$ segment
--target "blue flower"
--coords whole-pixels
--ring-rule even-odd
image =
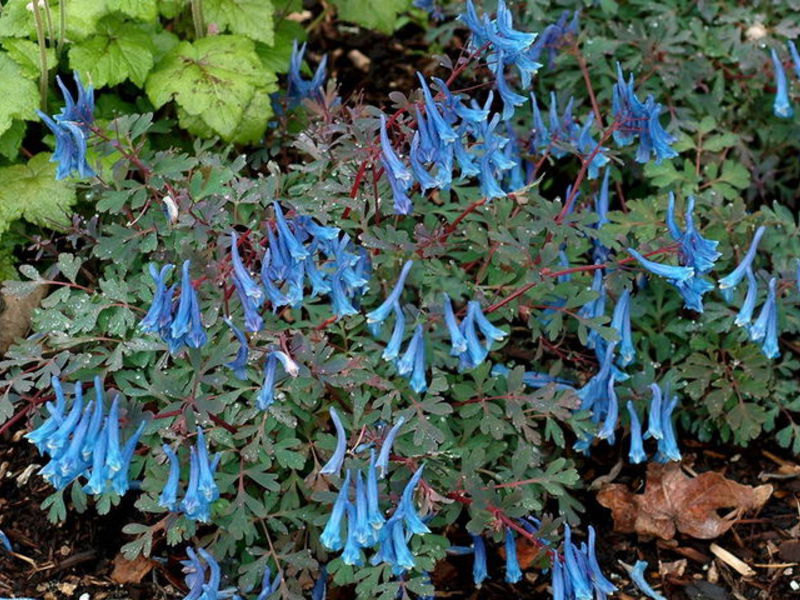
[[[642,430],[640,422],[633,403],[629,400],[627,403],[627,408],[630,418],[631,440],[629,455],[629,459],[632,463],[637,464],[646,460],[646,455],[643,448]]]
[[[749,265],[746,270],[746,274],[748,281],[748,288],[742,305],[734,321],[737,326],[744,327],[748,326],[751,321],[758,293],[758,284],[752,269]]]
[[[473,581],[476,586],[480,586],[484,580],[488,579],[486,548],[482,536],[478,535],[472,535],[473,545],[474,549],[473,574]]]
[[[356,566],[361,566],[364,564],[363,555],[356,534],[358,526],[355,507],[348,499],[345,505],[345,509],[347,516],[347,533],[343,551],[341,557],[343,563],[347,565]]]
[[[99,495],[105,492],[109,478],[106,472],[106,462],[108,439],[108,419],[105,419],[104,424],[99,434],[93,451],[90,476],[86,484],[83,488],[84,492],[90,495]]]
[[[309,256],[308,250],[298,241],[286,222],[283,212],[280,206],[277,202],[273,202],[273,207],[275,214],[279,236],[281,240],[285,245],[288,250],[291,257],[296,261],[302,261]]]
[[[271,354],[266,359],[264,369],[264,377],[262,385],[257,396],[257,407],[261,410],[266,410],[274,403],[274,392],[275,376],[277,364],[277,358]]]
[[[423,329],[422,324],[418,324],[410,341],[409,341],[405,351],[402,356],[398,359],[396,363],[398,374],[402,376],[415,376],[417,367],[417,355],[422,353],[423,357],[423,372],[424,370],[424,348]]]
[[[341,550],[344,546],[341,536],[342,520],[345,515],[347,505],[349,504],[348,496],[351,474],[347,469],[344,480],[332,509],[331,514],[320,537],[320,541],[324,547],[332,551],[336,551]]]
[[[621,66],[617,62],[617,69],[618,79],[613,88],[612,99],[612,108],[616,126],[612,136],[620,146],[630,145],[638,136],[639,144],[635,158],[637,162],[644,163],[650,160],[651,154],[655,154],[655,161],[658,165],[663,159],[675,157],[678,153],[670,146],[676,140],[664,130],[660,124],[659,119],[661,105],[656,103],[651,95],[643,104],[635,94],[633,74],[626,83],[623,75]]]
[[[380,306],[366,314],[367,324],[374,324],[372,331],[375,336],[376,333],[375,326],[378,326],[384,322],[394,308],[395,303],[399,301],[408,273],[413,265],[413,261],[409,260],[404,265],[392,291]]]
[[[788,93],[788,85],[785,71],[782,63],[774,48],[771,51],[771,56],[775,77],[777,90],[773,105],[773,112],[775,116],[782,118],[791,118],[793,115],[793,110]]]
[[[566,573],[575,597],[577,600],[591,600],[593,597],[592,590],[592,586],[589,580],[589,575],[583,564],[584,557],[571,541],[571,530],[569,525],[565,524],[565,529],[563,547],[564,560],[566,569]]]
[[[425,354],[425,342],[422,333],[422,328],[419,324],[417,331],[412,339],[412,343],[416,338],[416,350],[414,354],[414,359],[413,368],[409,382],[412,389],[417,393],[423,393],[427,388]]]
[[[170,511],[175,511],[179,508],[177,499],[180,474],[180,464],[176,453],[166,443],[161,447],[168,459],[170,465],[168,479],[159,497],[158,504]]]
[[[672,420],[672,414],[678,402],[677,396],[670,397],[669,388],[667,388],[666,393],[667,400],[661,405],[661,428],[663,432],[663,437],[658,440],[658,451],[656,457],[657,461],[663,463],[671,461],[680,461],[682,457],[677,445],[674,427]]]
[[[421,534],[430,533],[430,530],[419,517],[413,503],[413,495],[417,485],[423,474],[424,465],[421,465],[414,473],[405,486],[393,518],[401,518],[412,534]]]
[[[184,345],[194,348],[200,348],[206,343],[207,337],[204,331],[199,309],[199,304],[196,292],[192,284],[189,272],[190,261],[186,260],[183,264],[180,296],[177,311],[169,328],[169,338],[168,342],[171,352],[175,353]]]
[[[317,100],[322,100],[322,89],[326,76],[327,56],[323,57],[318,66],[311,80],[306,81],[301,74],[303,57],[306,50],[306,42],[298,50],[297,40],[294,40],[290,60],[289,69],[287,75],[288,86],[287,93],[290,108],[296,106],[305,98],[311,98]]]
[[[576,9],[571,20],[567,25],[567,20],[569,17],[569,10],[564,10],[556,23],[547,26],[541,33],[532,45],[527,55],[533,60],[539,61],[542,53],[546,50],[548,53],[548,59],[547,63],[549,70],[554,67],[556,54],[560,48],[568,45],[567,39],[578,35],[580,13]]]
[[[382,354],[382,359],[389,361],[394,360],[399,356],[405,331],[405,318],[399,302],[396,302],[394,306],[395,317],[395,321],[390,339]]]
[[[735,288],[745,275],[747,270],[752,264],[755,257],[758,245],[766,229],[764,226],[760,226],[756,231],[749,247],[743,259],[731,273],[719,280],[718,284],[720,289]]]
[[[377,480],[377,471],[374,450],[372,450],[370,456],[370,460],[367,472],[367,482],[366,486],[367,504],[367,522],[373,530],[379,530],[385,522],[385,520],[379,506],[379,494]]]
[[[647,582],[645,578],[644,572],[647,567],[647,562],[641,560],[636,562],[633,568],[629,570],[629,574],[633,582],[640,591],[653,600],[666,600],[663,596],[654,590]]]
[[[596,319],[605,315],[606,290],[603,269],[595,269],[592,282],[590,289],[598,294],[596,298],[588,302],[577,311],[579,316],[585,319]],[[604,342],[599,334],[596,330],[591,330],[587,337],[586,346],[591,349],[601,348]]]
[[[787,43],[792,59],[794,69],[796,74],[799,79],[800,77],[800,55],[793,41],[789,40]]]
[[[635,358],[635,348],[632,341],[630,313],[630,290],[625,288],[616,303],[611,324],[620,338],[619,350],[620,354],[619,364],[624,367],[632,363]]]
[[[234,375],[239,379],[243,381],[247,379],[246,367],[248,362],[249,348],[247,339],[243,332],[233,324],[233,323],[228,317],[224,317],[224,321],[229,327],[240,344],[235,359],[225,364],[234,371]]]
[[[255,282],[242,262],[238,247],[238,242],[236,233],[231,231],[231,261],[233,268],[233,276],[237,291],[239,292],[240,296],[246,296],[256,308],[260,308],[265,298],[264,290]]]
[[[330,407],[329,412],[335,427],[337,435],[337,442],[335,451],[329,460],[320,471],[321,474],[332,475],[339,475],[344,461],[346,450],[347,438],[344,427],[335,408]]]
[[[196,443],[198,464],[199,468],[198,491],[207,503],[211,503],[218,499],[220,495],[217,484],[214,479],[214,473],[221,457],[218,452],[213,459],[209,461],[208,449],[203,430],[198,425]]]
[[[400,429],[405,422],[405,418],[401,415],[395,424],[391,428],[387,434],[381,446],[380,452],[377,459],[376,466],[380,473],[380,477],[384,478],[388,469],[389,459],[395,439]]]
[[[615,380],[613,376],[608,379],[607,388],[607,403],[606,416],[602,427],[595,436],[599,439],[606,439],[609,445],[614,445],[616,425],[618,418],[618,399],[615,392],[614,386]]]
[[[652,438],[656,440],[662,440],[664,437],[663,418],[662,403],[662,395],[661,390],[657,384],[653,383],[650,387],[652,393],[651,402],[649,407],[648,428],[642,439],[647,439]]]
[[[159,272],[155,265],[151,263],[148,266],[150,274],[156,285],[151,306],[147,313],[140,323],[139,327],[144,331],[150,333],[159,333],[163,334],[168,323],[171,323],[172,300],[168,292],[166,281],[174,266],[170,264],[162,266]]]
[[[139,439],[144,430],[146,423],[141,421],[136,430],[126,442],[121,454],[122,458],[122,467],[110,477],[111,485],[113,490],[117,495],[122,496],[127,492],[130,486],[129,475],[130,465]]]
[[[311,596],[311,600],[325,600],[327,588],[327,577],[328,577],[326,565],[322,565],[320,568],[319,574],[312,589]]]
[[[691,267],[664,265],[647,259],[632,248],[628,248],[628,252],[647,270],[654,274],[668,279],[671,283],[684,282],[693,277],[695,270]]]
[[[780,355],[778,343],[777,318],[777,280],[774,276],[770,281],[768,294],[766,299],[755,322],[749,327],[750,339],[754,342],[761,342],[762,351],[767,358],[773,359]]]
[[[66,401],[60,381],[55,375],[51,379],[51,383],[56,399],[55,405],[49,402],[45,405],[50,415],[36,428],[23,436],[36,446],[39,451],[43,453],[48,450],[47,442],[59,429],[65,417]]]
[[[555,384],[555,390],[575,389],[572,383],[568,380],[545,373],[533,371],[525,371],[522,378],[522,382],[529,387],[537,389],[544,387],[550,384]],[[498,364],[492,365],[491,376],[502,376],[507,377],[510,373],[510,369],[504,365]]]
[[[9,539],[5,533],[0,529],[0,544],[7,552],[12,553],[13,551],[13,547]]]
[[[522,572],[517,557],[516,541],[511,528],[506,528],[505,533],[505,540],[504,544],[506,557],[506,569],[505,580],[509,583],[516,583],[520,581],[522,577]]]
[[[716,261],[721,255],[716,249],[719,241],[705,239],[698,233],[694,225],[693,215],[695,200],[693,196],[688,196],[685,217],[686,230],[682,232],[675,223],[674,214],[675,203],[674,194],[670,191],[667,218],[667,222],[671,235],[680,245],[680,253],[681,263],[685,266],[690,266],[694,268],[696,274],[704,274],[710,271],[714,266]]]
[[[596,535],[594,527],[590,525],[588,527],[588,540],[585,554],[587,559],[589,570],[590,578],[594,586],[596,592],[610,595],[617,589],[603,574],[596,557]]]
[[[281,574],[277,572],[273,580],[271,570],[269,566],[267,566],[262,577],[261,590],[256,600],[267,600],[271,595],[276,593],[280,588],[282,581]]]
[[[56,137],[56,148],[50,162],[59,162],[55,179],[63,179],[74,173],[78,174],[81,178],[94,176],[95,173],[88,164],[86,157],[87,151],[87,137],[91,130],[91,125],[93,121],[94,99],[93,87],[84,88],[76,71],[74,77],[78,92],[77,103],[58,76],[57,82],[64,96],[65,104],[61,112],[52,118],[37,109],[38,114]]]

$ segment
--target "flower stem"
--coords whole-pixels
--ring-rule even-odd
[[[196,38],[203,38],[205,33],[205,28],[202,5],[202,0],[191,0],[191,9]]]
[[[60,0],[59,9],[59,31],[57,43],[57,51],[60,56],[63,51],[66,36],[66,26],[67,4],[67,0]]]
[[[40,64],[40,108],[45,112],[47,108],[48,69],[47,62],[47,50],[44,24],[38,0],[34,0],[30,3],[33,8],[34,19],[36,27],[37,41],[39,46]]]

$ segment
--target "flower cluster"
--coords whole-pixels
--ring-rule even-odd
[[[596,534],[592,526],[588,526],[588,540],[577,546],[572,540],[572,535],[569,525],[565,525],[562,556],[554,554],[551,574],[552,600],[590,600],[594,598],[604,598],[616,591],[616,587],[604,576],[597,561],[595,548]]]
[[[598,145],[591,133],[591,129],[594,123],[594,114],[590,112],[584,121],[583,125],[579,125],[572,114],[574,100],[571,96],[562,115],[558,115],[558,106],[555,93],[551,92],[550,96],[549,119],[549,127],[544,123],[535,95],[531,92],[531,101],[533,113],[533,125],[529,144],[530,152],[535,153],[547,153],[556,158],[560,158],[569,153],[576,154],[585,160],[589,160],[588,175],[589,179],[595,179],[598,175],[600,169],[610,161],[606,153],[607,149]]]
[[[268,352],[265,362],[263,383],[257,397],[257,407],[261,410],[266,410],[274,403],[274,391],[276,379],[277,364],[281,364],[286,374],[292,377],[297,377],[299,374],[299,365],[284,352],[277,350],[272,350]]]
[[[459,357],[459,371],[472,369],[482,364],[487,357],[493,342],[503,340],[508,334],[491,323],[485,315],[478,301],[472,300],[468,302],[466,315],[459,325],[455,316],[450,299],[447,294],[443,294],[443,311],[445,323],[450,337],[451,347],[450,355]],[[484,338],[482,343],[479,337],[478,330]]]
[[[189,591],[183,600],[224,600],[230,598],[239,598],[236,588],[231,587],[220,590],[221,580],[221,572],[220,565],[210,553],[201,547],[198,551],[200,558],[191,547],[187,547],[186,552],[188,558],[182,562],[185,583]]]
[[[663,129],[659,121],[662,106],[655,101],[651,94],[643,104],[635,94],[633,74],[626,83],[621,67],[618,62],[617,67],[618,79],[613,88],[612,99],[612,108],[615,124],[613,135],[616,143],[623,147],[631,144],[637,137],[639,144],[635,157],[636,162],[647,163],[653,154],[657,165],[664,159],[675,157],[678,153],[670,146],[676,139]]]
[[[401,418],[386,435],[377,458],[373,448],[365,474],[363,469],[347,470],[329,518],[320,537],[322,545],[332,551],[342,550],[341,560],[347,565],[364,565],[364,550],[371,548],[377,550],[369,560],[374,566],[383,563],[390,565],[397,576],[415,567],[415,558],[407,545],[412,535],[428,533],[429,529],[419,517],[413,503],[413,496],[423,472],[423,467],[419,467],[405,486],[399,501],[391,517],[387,521],[380,507],[380,494],[377,480],[385,477],[393,442],[404,422]],[[337,447],[329,462],[322,468],[321,473],[331,475],[340,473],[346,452],[346,433],[335,409],[331,408],[330,412],[337,431]],[[346,536],[341,535],[346,528]]]
[[[50,457],[50,462],[40,470],[40,474],[57,489],[61,490],[79,477],[88,479],[83,489],[87,494],[98,495],[112,491],[121,497],[130,489],[129,468],[136,446],[146,424],[143,420],[123,446],[120,439],[119,395],[115,396],[107,415],[104,406],[104,391],[102,382],[98,376],[94,381],[95,399],[84,404],[82,382],[76,383],[71,407],[67,411],[67,402],[60,380],[54,376],[51,381],[56,400],[55,404],[48,402],[46,406],[50,415],[39,427],[25,435],[41,453]]]
[[[189,519],[206,523],[210,521],[210,505],[218,499],[220,494],[214,476],[221,457],[219,452],[210,460],[203,430],[198,425],[195,445],[190,450],[190,464],[188,485],[182,500],[178,502],[178,497],[180,477],[180,462],[176,453],[170,446],[164,444],[162,448],[169,461],[169,476],[158,501],[159,506],[173,512],[180,511]]]
[[[678,291],[684,300],[685,307],[696,312],[703,312],[702,298],[704,294],[714,289],[714,285],[703,276],[710,272],[721,255],[716,249],[719,241],[703,238],[695,227],[693,216],[695,201],[692,196],[688,196],[685,214],[685,230],[681,230],[676,223],[674,214],[675,206],[674,194],[670,191],[667,215],[667,224],[670,235],[678,244],[679,266],[664,265],[647,259],[633,249],[629,249],[630,254],[635,257],[645,269],[668,280]]]
[[[578,36],[580,23],[580,11],[574,10],[571,20],[569,10],[564,10],[556,22],[547,26],[536,39],[532,45],[529,52],[529,58],[539,62],[541,55],[546,51],[548,55],[547,66],[551,70],[554,66],[556,56],[559,50],[568,45],[570,41]]]
[[[233,283],[243,308],[245,329],[251,332],[260,331],[264,324],[259,310],[267,300],[274,311],[284,306],[299,307],[305,299],[306,279],[311,285],[311,297],[330,295],[334,314],[338,318],[359,312],[354,304],[367,288],[372,266],[366,251],[355,248],[349,237],[338,228],[318,225],[309,217],[300,215],[287,220],[279,204],[274,203],[275,229],[267,226],[267,247],[261,257],[259,282],[255,280],[241,259],[239,238],[232,231],[230,253],[233,270]]]
[[[65,104],[60,113],[51,117],[41,111],[36,110],[38,114],[55,136],[56,142],[56,147],[50,162],[58,162],[56,179],[63,179],[76,172],[80,178],[92,177],[95,173],[87,162],[87,138],[91,132],[90,128],[93,122],[94,102],[94,93],[92,85],[85,89],[76,71],[73,75],[77,90],[77,101],[63,83],[60,77],[56,75],[56,80],[62,92]]]
[[[473,552],[473,567],[472,571],[474,584],[478,587],[489,577],[488,573],[486,547],[482,536],[478,535],[471,535],[473,543],[472,548],[467,548],[459,553]],[[505,580],[509,583],[516,583],[520,581],[522,577],[522,571],[518,560],[515,535],[513,531],[510,527],[506,527],[504,535],[504,548],[506,561]]]
[[[164,265],[160,270],[153,264],[149,264],[149,272],[156,285],[151,306],[140,324],[140,329],[145,332],[158,334],[167,345],[172,354],[178,353],[184,346],[196,349],[206,344],[207,339],[202,320],[197,293],[190,277],[190,260],[183,262],[179,297],[174,299],[177,283],[167,287],[167,279],[174,268],[172,264]]]
[[[322,95],[322,88],[326,80],[327,56],[323,57],[310,81],[305,80],[301,73],[303,60],[306,49],[306,42],[298,49],[297,40],[294,39],[287,77],[287,96],[290,108],[298,106],[303,99],[310,98],[318,101]]]
[[[655,457],[656,461],[662,463],[681,460],[681,454],[678,448],[672,418],[672,414],[678,403],[678,396],[670,393],[670,385],[666,386],[663,396],[660,387],[654,383],[650,386],[652,394],[648,417],[648,429],[642,436],[642,428],[636,410],[631,401],[627,401],[627,409],[630,417],[631,427],[631,442],[629,454],[629,461],[637,464],[645,461],[647,457],[643,447],[643,440],[651,438],[657,440],[657,453]]]

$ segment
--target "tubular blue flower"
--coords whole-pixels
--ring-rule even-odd
[[[199,473],[197,490],[207,503],[211,503],[218,499],[220,495],[217,484],[214,479],[214,472],[221,456],[218,453],[213,460],[209,460],[208,449],[203,429],[198,425],[196,444]]]
[[[105,413],[103,384],[100,376],[95,376],[94,381],[95,399],[94,410],[87,431],[84,443],[81,449],[81,455],[84,461],[88,463],[91,461],[95,445],[97,444],[97,437],[103,424],[104,414]]]
[[[239,342],[239,349],[234,360],[226,363],[226,366],[232,369],[236,377],[241,380],[247,380],[246,368],[249,354],[249,348],[247,339],[242,331],[234,325],[232,321],[227,317],[222,318]]]
[[[237,291],[242,295],[247,297],[257,309],[261,306],[265,298],[264,290],[255,282],[241,260],[236,233],[232,230],[231,235],[231,261],[233,268],[233,276]]]
[[[788,93],[788,85],[785,71],[782,62],[779,57],[774,48],[770,50],[775,77],[775,81],[777,90],[773,105],[773,112],[775,116],[782,118],[791,118],[793,115],[793,110]]]
[[[58,457],[54,456],[50,463],[41,469],[40,473],[58,490],[63,489],[83,472],[88,465],[83,459],[80,452],[83,445],[88,428],[94,403],[90,401],[83,413],[71,439],[62,453]]]
[[[438,151],[438,141],[433,128],[420,110],[419,106],[415,104],[415,118],[417,129],[419,136],[419,151],[423,162],[432,162],[435,158]],[[384,129],[381,133],[382,136],[386,136],[386,145],[389,151],[393,152],[392,148],[389,144],[387,135]],[[405,170],[405,166],[400,161],[400,165],[394,165],[394,168],[400,167]],[[384,145],[383,138],[381,142],[383,147]],[[409,182],[412,178],[409,175]]]
[[[277,364],[277,359],[275,355],[269,354],[266,359],[264,369],[264,377],[262,385],[257,396],[257,407],[261,410],[266,410],[274,403],[274,395],[275,375]]]
[[[347,504],[349,503],[348,496],[351,474],[347,469],[344,480],[332,509],[331,514],[320,537],[320,541],[323,546],[329,550],[334,551],[338,551],[345,547],[341,537],[342,521],[345,514]]]
[[[604,276],[604,269],[596,269],[593,274],[592,279],[591,291],[597,292],[598,296],[581,307],[578,312],[579,316],[586,319],[594,319],[605,316],[606,290]],[[593,330],[588,333],[586,346],[591,349],[596,349],[599,345],[601,348],[604,342],[596,331]]]
[[[563,547],[563,552],[566,571],[567,576],[575,597],[578,600],[592,600],[593,596],[592,591],[592,587],[589,581],[588,576],[580,561],[579,552],[571,540],[571,530],[569,525],[565,524],[565,529]]]
[[[488,348],[481,344],[477,334],[475,320],[475,305],[468,304],[467,313],[460,326],[461,331],[467,342],[467,351],[461,354],[460,359],[459,370],[464,370],[473,368],[481,364],[486,358],[488,354]]]
[[[531,46],[528,55],[531,59],[538,61],[545,49],[548,53],[548,68],[553,69],[558,50],[568,44],[567,36],[577,36],[579,25],[579,11],[574,11],[572,20],[567,25],[567,20],[569,16],[569,11],[564,10],[556,23],[549,25],[544,29]]]
[[[387,523],[386,527],[388,527],[395,558],[395,567],[404,570],[410,570],[414,568],[415,562],[413,555],[408,547],[408,540],[401,521],[394,520]]]
[[[166,280],[174,266],[170,264],[162,266],[159,272],[153,263],[148,265],[150,274],[156,285],[151,306],[147,313],[140,323],[139,327],[143,331],[150,333],[158,333],[163,329],[164,325],[162,318],[165,312],[171,312],[171,299],[167,294],[167,289]]]
[[[0,529],[0,545],[9,553],[13,553],[13,547],[9,539],[5,533]]]
[[[563,564],[558,556],[554,556],[551,572],[551,584],[552,600],[567,600],[566,588],[566,584]]]
[[[37,110],[37,113],[54,135],[56,139],[56,147],[50,161],[59,163],[56,172],[56,179],[61,180],[75,173],[81,178],[92,177],[95,173],[88,163],[86,155],[88,150],[86,139],[86,135],[79,126],[69,121],[54,120],[42,112]]]
[[[663,420],[662,401],[662,395],[661,390],[657,384],[653,383],[650,387],[652,394],[651,402],[649,407],[648,422],[648,428],[642,439],[648,439],[652,438],[661,441],[664,437],[664,430],[662,424]]]
[[[680,245],[680,257],[683,265],[693,267],[696,274],[703,274],[708,272],[714,267],[716,260],[722,255],[716,249],[718,241],[705,239],[698,233],[694,225],[693,215],[695,204],[694,196],[688,196],[685,217],[686,231],[681,231],[675,223],[674,214],[674,194],[670,191],[667,218],[667,224],[672,236]]]
[[[64,419],[64,413],[66,406],[65,398],[60,381],[56,376],[52,376],[51,383],[56,399],[56,404],[49,403],[45,404],[50,415],[41,424],[41,425],[24,436],[42,453],[49,452],[47,442],[51,436],[55,434],[60,427]]]
[[[367,480],[366,487],[368,515],[367,520],[371,528],[377,531],[383,526],[385,520],[379,506],[379,494],[378,490],[376,466],[374,448],[370,454],[370,461],[367,472]]]
[[[439,110],[439,106],[434,100],[430,90],[422,74],[417,71],[417,76],[420,82],[420,86],[423,94],[426,111],[428,118],[440,140],[446,144],[454,142],[458,136],[449,124],[443,118]]]
[[[690,267],[674,266],[661,264],[647,259],[632,248],[628,248],[628,252],[647,270],[655,274],[665,278],[673,282],[684,282],[694,276],[694,269]]]
[[[279,234],[282,241],[286,246],[292,258],[297,261],[302,261],[309,256],[309,252],[296,238],[290,229],[286,221],[282,210],[280,206],[277,202],[273,202],[273,208],[274,210]]]
[[[185,575],[184,581],[190,593],[183,600],[198,600],[203,593],[203,587],[205,579],[206,566],[199,559],[194,551],[191,547],[187,547],[186,550],[188,560],[181,561],[183,568],[182,570]]]
[[[413,264],[413,260],[408,260],[404,265],[393,289],[380,306],[366,314],[367,323],[383,323],[390,313],[394,308],[395,303],[399,301],[408,274]]]
[[[635,358],[635,349],[632,342],[630,312],[630,290],[626,287],[620,296],[615,307],[611,325],[620,337],[619,351],[620,355],[619,364],[624,367],[632,363]]]
[[[694,276],[684,281],[670,281],[679,292],[684,301],[684,306],[688,309],[703,313],[702,295],[714,289],[713,284],[701,277]]]
[[[399,376],[409,376],[415,368],[416,364],[416,355],[422,348],[424,351],[424,345],[422,342],[423,331],[422,324],[418,324],[415,329],[414,333],[405,350],[401,357],[397,360],[396,365]]]
[[[478,535],[472,535],[474,551],[474,557],[472,575],[473,573],[473,581],[476,586],[480,586],[488,577],[486,548],[482,536]]]
[[[500,341],[504,339],[508,334],[495,326],[488,320],[484,314],[478,301],[473,300],[468,303],[468,311],[472,307],[474,311],[475,322],[483,335],[486,339],[486,346],[488,349],[491,345],[491,340]]]
[[[430,533],[430,530],[419,517],[413,504],[413,495],[417,485],[423,474],[424,465],[421,465],[414,473],[405,486],[393,518],[399,518],[403,520],[406,526],[412,534],[421,534]]]
[[[758,245],[766,229],[764,226],[760,226],[756,231],[749,247],[743,259],[731,273],[719,280],[718,284],[720,289],[732,288],[736,287],[746,274],[746,270],[751,266],[755,257]]]
[[[356,532],[358,527],[355,508],[352,503],[348,500],[345,505],[345,509],[347,517],[347,533],[343,551],[341,557],[343,563],[347,565],[356,566],[362,566],[364,562],[362,553],[356,536]]]
[[[354,314],[358,314],[358,310],[353,306],[345,292],[342,281],[342,276],[345,269],[341,268],[334,273],[332,280],[332,292],[331,296],[333,307],[333,312],[337,319]]]
[[[613,376],[608,379],[607,389],[608,405],[606,412],[606,416],[602,427],[598,432],[596,437],[599,439],[606,439],[609,445],[614,445],[616,425],[618,418],[618,400],[615,392],[614,385],[615,380]]]
[[[167,481],[159,497],[158,505],[170,511],[175,511],[179,508],[177,498],[180,473],[180,464],[176,454],[168,444],[163,444],[162,448],[169,461],[169,473]]]
[[[277,572],[273,580],[271,570],[269,566],[267,566],[262,577],[261,586],[261,591],[256,600],[267,600],[271,595],[276,593],[279,589],[282,581],[280,573]]]
[[[405,331],[405,317],[398,301],[394,304],[395,321],[392,333],[389,342],[381,355],[383,359],[389,361],[394,360],[399,356]]]
[[[87,484],[83,487],[83,491],[90,495],[100,495],[106,490],[107,482],[110,477],[107,473],[106,464],[107,457],[108,431],[109,424],[108,419],[105,419],[93,449],[91,472]]]
[[[504,70],[504,54],[502,50],[498,50],[495,56],[495,63],[493,71],[495,78],[496,88],[503,103],[502,117],[504,121],[512,118],[517,107],[525,103],[527,99],[525,96],[516,93],[509,87]]]
[[[450,298],[447,293],[443,293],[443,311],[445,323],[451,340],[451,349],[450,354],[453,356],[458,356],[467,350],[467,341],[459,329],[459,325],[454,314]]]
[[[596,535],[594,527],[589,524],[588,529],[587,558],[590,577],[594,585],[595,590],[610,595],[617,589],[603,574],[596,557],[595,544],[596,546]]]
[[[495,175],[495,168],[490,164],[491,156],[489,153],[485,153],[480,160],[479,183],[481,194],[488,199],[501,198],[506,196]]]
[[[347,439],[346,433],[344,427],[338,414],[334,407],[330,407],[329,413],[334,423],[337,435],[337,441],[335,450],[328,462],[324,465],[320,471],[321,474],[332,475],[339,475],[344,461],[346,451]]]
[[[522,380],[524,384],[530,387],[538,389],[543,387],[554,382],[556,390],[575,389],[570,381],[545,373],[533,371],[525,371]],[[502,376],[507,377],[510,373],[510,369],[504,365],[498,364],[492,365],[491,376]]]
[[[192,284],[189,272],[190,260],[185,260],[182,267],[182,276],[180,297],[177,312],[170,326],[170,335],[178,348],[184,344],[197,348],[201,347],[205,341],[205,336],[199,316],[199,310],[194,309],[197,302],[196,292]],[[196,342],[202,342],[198,346]]]
[[[780,355],[778,340],[777,305],[776,288],[777,280],[774,276],[770,281],[768,295],[754,324],[749,328],[751,341],[757,342],[761,342],[762,351],[766,357],[771,359],[776,358]]]
[[[387,164],[382,158],[382,164],[393,195],[393,208],[395,214],[403,215],[407,215],[411,213],[413,209],[413,203],[409,197],[408,192],[413,182],[398,179]]]
[[[425,354],[425,342],[423,334],[418,335],[415,333],[414,337],[417,341],[417,347],[414,358],[413,370],[410,379],[410,387],[417,393],[423,393],[427,388]],[[421,326],[418,326],[420,333],[421,331]]]
[[[636,562],[632,569],[629,570],[629,574],[633,582],[640,591],[653,600],[666,600],[663,596],[654,590],[646,581],[644,573],[647,566],[647,562],[641,560]]]
[[[311,596],[311,600],[325,600],[327,588],[327,567],[323,564],[320,568],[319,574],[312,589]]]
[[[749,265],[746,270],[746,276],[748,280],[748,288],[742,305],[734,321],[735,324],[740,327],[745,327],[749,325],[751,321],[758,293],[758,284],[751,267]]]
[[[189,520],[196,520],[205,523],[210,521],[210,508],[208,504],[199,493],[198,489],[200,473],[200,468],[196,449],[193,445],[190,449],[190,463],[189,480],[185,494],[180,506],[182,511]]]
[[[506,556],[506,569],[505,580],[509,583],[516,583],[520,581],[522,577],[522,573],[517,556],[516,542],[511,528],[506,528],[505,533],[505,540],[504,545]]]
[[[185,342],[189,347],[196,348],[201,348],[207,341],[207,335],[203,328],[202,317],[200,312],[199,301],[196,293],[193,288],[190,297],[190,317],[191,327],[185,338]]]
[[[678,399],[676,395],[669,399],[669,390],[667,390],[667,401],[661,406],[661,427],[663,431],[663,438],[658,440],[658,450],[656,458],[658,462],[665,463],[671,461],[679,461],[683,458],[678,448],[672,418],[672,413],[677,405]]]
[[[129,468],[139,439],[147,423],[141,422],[133,434],[127,441],[122,452],[122,467],[110,477],[112,489],[120,496],[123,496],[128,490],[130,486],[129,475]]]
[[[306,81],[301,74],[303,58],[306,50],[306,42],[298,50],[297,40],[294,40],[290,58],[289,69],[287,73],[287,96],[289,100],[289,107],[292,108],[300,104],[303,99],[310,98],[318,101],[322,99],[322,89],[326,76],[327,56],[323,57],[311,79]]]
[[[629,459],[632,463],[637,464],[646,460],[646,455],[643,448],[641,425],[633,403],[629,400],[627,403],[627,408],[630,418],[631,440],[629,455]]]
[[[419,146],[420,142],[420,137],[417,131],[412,139],[409,155],[412,171],[416,180],[420,185],[423,192],[439,187],[435,178],[430,174],[422,163],[420,156]]]
[[[592,410],[594,414],[599,415],[607,412],[607,403],[608,381],[612,374],[612,369],[614,353],[616,344],[611,342],[606,348],[598,371],[578,392],[578,397],[582,400],[580,410]]]
[[[382,443],[376,464],[376,466],[380,474],[380,478],[384,478],[388,469],[389,459],[395,439],[400,429],[405,422],[405,418],[401,415],[395,424],[390,429]]]
[[[64,98],[65,104],[60,113],[54,117],[58,121],[68,121],[73,123],[82,129],[87,135],[90,131],[90,127],[94,120],[93,114],[94,108],[94,91],[93,86],[84,87],[77,71],[73,71],[73,78],[76,86],[77,94],[77,101],[72,95],[64,84],[60,76],[56,75],[56,81],[61,91]]]
[[[107,434],[107,447],[106,466],[109,476],[111,477],[122,469],[123,463],[122,449],[120,445],[119,414],[119,395],[117,395],[112,402],[108,417]]]
[[[299,375],[299,365],[290,357],[284,352],[277,350],[272,350],[269,354],[270,356],[274,356],[281,364],[288,375],[294,378]]]
[[[355,509],[355,519],[354,534],[359,547],[369,547],[374,543],[373,538],[375,532],[368,522],[368,518],[369,514],[367,494],[362,471],[357,469],[356,474]]]

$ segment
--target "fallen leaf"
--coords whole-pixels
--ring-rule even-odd
[[[115,582],[120,584],[139,583],[152,569],[155,563],[150,559],[139,555],[133,560],[127,560],[122,554],[118,554],[114,561],[114,568],[110,578]]]
[[[658,537],[666,540],[672,539],[677,531],[697,539],[713,539],[725,533],[745,511],[759,509],[774,491],[771,485],[762,485],[755,488],[734,482],[715,472],[707,472],[693,478],[684,474],[678,463],[660,464],[650,462],[648,466],[646,486],[644,494],[635,494],[627,486],[620,484],[610,484],[598,492],[597,500],[603,506],[612,510],[615,531]],[[716,513],[720,509],[730,509],[730,513],[722,518]]]

